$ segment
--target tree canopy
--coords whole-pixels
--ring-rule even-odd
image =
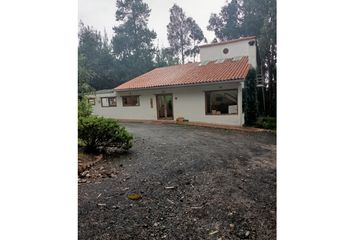
[[[112,39],[113,51],[114,54],[122,66],[122,70],[124,70],[124,79],[126,79],[134,77],[152,69],[154,66],[153,58],[154,60],[155,49],[153,46],[153,41],[156,37],[156,33],[148,28],[147,25],[148,19],[151,11],[146,3],[141,0],[117,0],[116,4],[117,8],[116,15],[116,20],[119,25],[113,28],[115,34]]]
[[[230,39],[234,39],[238,38],[242,35],[241,28],[241,6],[237,0],[232,0],[224,6],[223,6],[219,14],[214,14],[216,13],[211,14],[207,28],[210,31],[214,31],[216,37],[221,41]]]
[[[116,62],[111,52],[111,47],[109,43],[106,35],[102,37],[101,33],[88,26],[85,26],[81,21],[80,25],[79,36],[79,46],[78,50],[79,54],[79,69],[86,69],[90,74],[90,81],[86,82],[88,84],[93,88],[96,89],[113,88],[118,83],[117,79],[116,68],[117,67]]]

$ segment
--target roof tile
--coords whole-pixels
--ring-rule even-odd
[[[222,63],[214,63],[217,61],[211,61],[204,65],[200,65],[200,63],[190,63],[182,65],[177,65],[159,68],[153,70],[137,77],[116,87],[115,90],[121,91],[133,89],[150,88],[167,86],[186,85],[223,81],[245,79],[249,69],[248,57],[245,56],[234,62],[232,59],[227,59]]]

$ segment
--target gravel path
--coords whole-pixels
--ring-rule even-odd
[[[92,182],[79,184],[79,239],[223,239],[276,239],[276,138],[274,134],[265,132],[253,133],[179,125],[158,124],[125,123],[126,128],[134,135],[134,147],[126,154],[119,157],[112,157],[96,165],[93,169],[116,169],[114,177],[97,179]],[[133,193],[142,194],[141,200],[130,200],[127,196]]]

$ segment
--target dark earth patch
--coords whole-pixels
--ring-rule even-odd
[[[177,125],[129,123],[124,125],[134,136],[134,144],[129,153],[118,157],[112,156],[94,166],[91,171],[102,169],[116,169],[114,177],[98,178],[86,183],[79,183],[79,239],[262,239],[276,239],[276,138],[274,134],[266,132],[249,133],[236,131]],[[129,200],[128,195],[134,193],[143,195],[140,200]]]

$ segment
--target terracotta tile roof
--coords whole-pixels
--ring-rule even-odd
[[[198,47],[200,48],[209,47],[213,46],[226,44],[238,42],[240,41],[256,39],[256,36],[251,36],[247,37],[243,37],[236,39],[229,40],[215,43],[207,44],[205,44]]]
[[[177,65],[159,68],[153,70],[137,77],[116,87],[115,90],[120,91],[132,89],[150,88],[168,86],[197,84],[215,82],[245,79],[249,69],[248,57],[244,56],[237,59],[225,59],[222,63],[217,63],[217,61],[210,61],[206,64],[200,63],[190,63],[182,65]]]

